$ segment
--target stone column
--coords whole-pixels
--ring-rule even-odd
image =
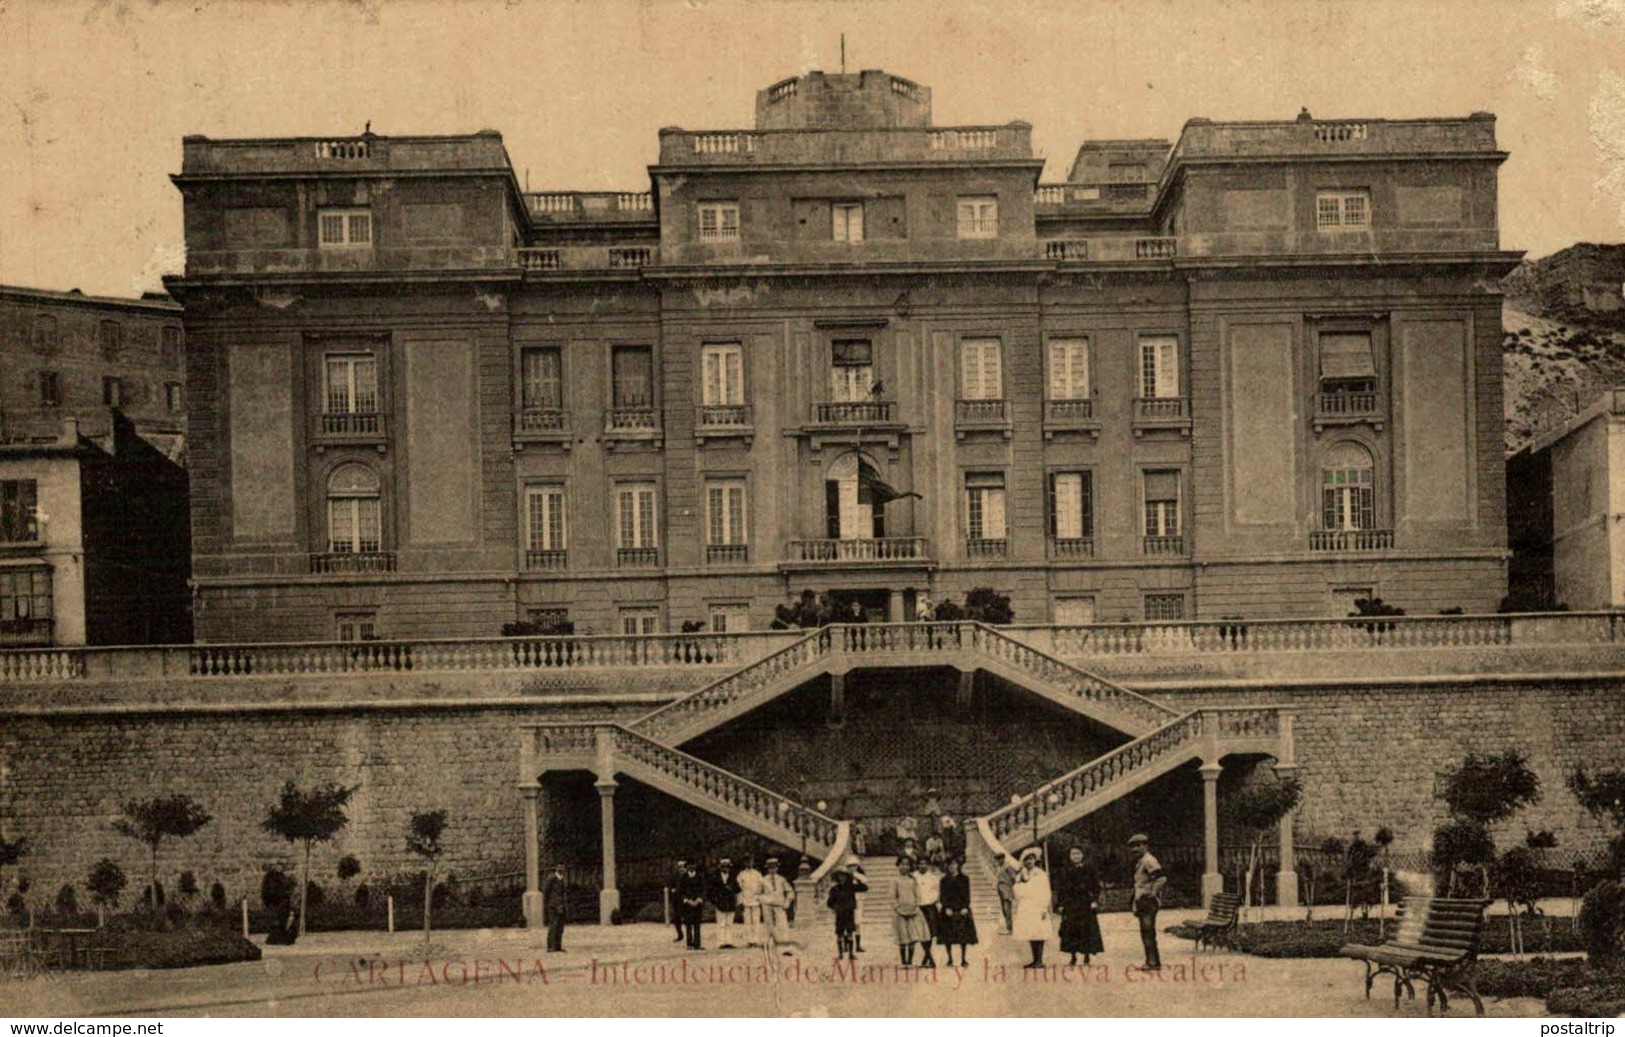
[[[971,708],[973,703],[975,682],[975,670],[965,670],[958,673],[958,687],[956,697],[956,706],[962,712],[968,712]]]
[[[1204,817],[1204,857],[1205,867],[1201,885],[1203,908],[1208,906],[1214,893],[1223,892],[1223,877],[1219,870],[1219,836],[1217,802],[1217,784],[1223,767],[1216,762],[1202,764],[1200,771],[1203,783]]]
[[[601,779],[594,784],[600,795],[601,814],[603,883],[600,893],[600,925],[611,925],[613,912],[619,911],[620,900],[616,877],[614,796],[618,785],[613,779]]]
[[[910,617],[905,614],[904,603],[904,591],[900,589],[894,589],[889,592],[888,617],[888,622],[893,623],[906,622]]]
[[[830,678],[830,720],[840,720],[844,714],[844,697],[845,673],[831,673]]]
[[[1279,870],[1277,874],[1277,905],[1283,907],[1299,907],[1299,885],[1295,865],[1294,830],[1294,814],[1289,813],[1278,822],[1279,854]],[[1275,768],[1278,778],[1285,780],[1293,776],[1297,768],[1278,763]]]
[[[543,926],[543,900],[540,887],[539,832],[538,803],[541,790],[538,786],[520,789],[524,806],[526,887],[522,899],[522,910],[527,928],[535,929]]]

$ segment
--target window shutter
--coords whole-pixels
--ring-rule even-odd
[[[962,376],[963,398],[974,399],[980,398],[979,388],[980,368],[978,343],[971,341],[961,343]]]
[[[727,494],[729,544],[746,544],[744,505],[744,488],[739,486],[729,487]]]
[[[1155,395],[1160,398],[1179,397],[1179,389],[1177,339],[1170,338],[1156,341]]]
[[[744,401],[742,367],[742,351],[737,347],[727,350],[723,355],[723,379],[725,387],[722,403],[739,405]]]
[[[1002,540],[1006,538],[1005,503],[1005,490],[1001,488],[989,488],[982,491],[984,502],[984,536],[991,540]]]
[[[1077,473],[1058,473],[1052,476],[1054,503],[1053,535],[1059,539],[1075,539],[1085,536],[1082,520],[1082,476]]]
[[[1368,333],[1323,334],[1319,338],[1320,370],[1322,379],[1376,378],[1372,346],[1372,336]]]
[[[868,539],[873,535],[872,515],[869,516],[869,525],[864,529],[861,523],[866,514],[859,503],[859,483],[854,469],[852,476],[838,479],[838,489],[839,539]]]

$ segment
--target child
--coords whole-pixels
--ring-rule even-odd
[[[857,894],[867,890],[867,885],[856,875],[856,865],[849,865],[846,869],[833,872],[833,884],[826,902],[835,915],[835,932],[837,943],[837,959],[844,957],[855,962],[855,950],[857,903]]]

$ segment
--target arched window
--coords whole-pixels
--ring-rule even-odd
[[[1375,508],[1374,464],[1370,453],[1360,445],[1350,442],[1336,444],[1327,452],[1322,468],[1322,521],[1324,530],[1363,530],[1376,528]]]
[[[360,463],[347,463],[336,468],[329,476],[327,490],[329,546],[330,553],[368,553],[381,551],[380,483],[375,472]]]

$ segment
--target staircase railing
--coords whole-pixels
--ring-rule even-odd
[[[972,646],[977,651],[1002,660],[1052,685],[1066,688],[1080,698],[1102,708],[1131,718],[1148,728],[1157,728],[1180,716],[1179,712],[1121,686],[1110,682],[1010,637],[989,626],[976,624],[972,633]]]
[[[612,731],[614,753],[619,757],[638,763],[722,806],[766,822],[786,834],[785,845],[795,847],[802,838],[822,852],[838,843],[842,822],[714,765],[619,725],[600,725]]]
[[[750,698],[757,692],[776,683],[783,674],[802,669],[829,653],[832,640],[831,627],[810,631],[806,636],[742,669],[632,721],[631,727],[655,740],[670,740],[671,733],[684,727],[692,718],[734,705]]]
[[[978,820],[978,827],[985,825],[991,845],[1002,848],[1006,839],[1017,839],[1034,831],[1042,832],[1049,818],[1111,785],[1200,740],[1205,731],[1202,711],[1188,714],[1077,768]]]

